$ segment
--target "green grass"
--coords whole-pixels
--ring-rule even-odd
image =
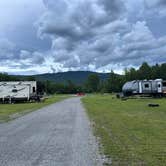
[[[126,101],[123,101],[114,97],[110,95],[94,95],[88,96],[82,99],[87,110],[88,114],[90,118],[94,123],[94,131],[96,135],[100,138],[101,148],[106,156],[112,159],[112,165],[128,166],[141,166],[145,165],[150,166],[162,166],[166,165],[166,99],[130,99]],[[160,107],[156,107],[154,108],[148,107],[148,103],[156,103],[160,104]]]
[[[18,116],[18,117],[25,114],[29,112],[31,112],[43,107],[59,101],[65,99],[69,97],[70,96],[64,95],[55,95],[48,97],[44,102],[36,103],[29,103],[13,104],[0,104],[0,123],[5,122],[6,122],[13,119]],[[17,116],[14,116],[15,115]]]

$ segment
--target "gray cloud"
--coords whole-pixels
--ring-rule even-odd
[[[153,7],[162,7],[162,8],[166,6],[166,1],[164,0],[145,0],[145,2],[146,6],[150,8]]]
[[[122,16],[122,13],[124,13],[126,9],[125,8],[124,4],[122,0],[110,0],[112,1],[104,0],[100,0],[99,3],[103,6],[109,17],[111,17],[111,19],[117,19]]]
[[[155,14],[160,17],[165,17],[166,15],[166,1],[164,0],[145,0],[145,6],[148,11],[148,13],[151,17],[152,15],[155,16],[154,14]]]
[[[92,1],[88,0],[82,1],[70,1],[72,2],[67,4],[65,0],[59,0],[54,3],[54,1],[50,0],[46,1],[44,1],[46,6],[48,9],[46,13],[42,16],[38,23],[39,25],[39,34],[48,34],[56,36],[60,36],[76,40],[78,40],[90,38],[94,35],[94,29],[101,26],[106,24],[118,18],[122,17],[122,13],[124,13],[124,10],[122,10],[124,7],[123,3],[119,0],[108,2],[107,0],[97,1]],[[61,12],[64,11],[66,12]]]
[[[56,73],[56,68],[52,67],[54,66],[52,64],[50,67],[52,71],[52,73]]]
[[[29,63],[35,65],[37,64],[40,65],[45,62],[45,60],[43,54],[38,52],[30,52],[25,50],[21,50],[20,55],[20,60],[25,61],[27,62],[25,63]]]
[[[158,4],[164,7],[166,6],[166,1],[164,0],[158,0]]]
[[[3,60],[12,59],[14,56],[13,52],[15,49],[15,44],[7,39],[0,39],[0,56],[1,62]]]
[[[98,53],[102,54],[102,51],[106,51],[111,46],[109,40],[110,34],[117,33],[125,33],[128,28],[128,24],[126,20],[121,19],[124,7],[123,3],[120,1],[113,1],[110,3],[104,0],[102,1],[83,1],[75,3],[68,4],[64,1],[59,1],[57,6],[65,7],[61,10],[65,10],[65,14],[61,12],[61,17],[59,17],[59,13],[62,11],[56,10],[56,6],[53,1],[44,1],[48,11],[43,15],[39,21],[39,35],[50,35],[52,38],[52,54],[54,58],[55,62],[63,63],[65,67],[74,66],[74,67],[79,66],[90,65],[96,56],[100,56]],[[102,38],[103,43],[99,42],[100,38]],[[115,19],[119,18],[119,20]]]
[[[126,10],[124,2],[120,0],[112,1],[105,0],[99,1],[96,0],[92,1],[87,0],[68,4],[67,1],[61,1],[57,6],[52,1],[47,1],[46,5],[48,10],[43,16],[40,20],[39,29],[41,35],[50,35],[52,39],[52,46],[51,50],[53,59],[54,57],[54,62],[62,64],[64,68],[91,68],[91,66],[97,69],[110,65],[118,64],[122,66],[125,66],[131,63],[139,65],[143,61],[151,59],[156,60],[157,53],[163,55],[164,51],[160,52],[161,49],[165,49],[163,45],[160,41],[164,39],[154,37],[153,33],[148,26],[146,21],[138,21],[134,23],[129,20],[126,15]],[[56,6],[60,7],[65,10],[65,13],[61,13],[61,17],[57,17],[61,10],[55,10]],[[154,51],[155,55],[151,53]],[[51,7],[48,6],[51,4]]]

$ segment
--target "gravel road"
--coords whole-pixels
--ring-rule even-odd
[[[90,127],[90,123],[87,117],[84,109],[81,103],[80,98],[75,97],[63,101],[46,107],[39,110],[26,115],[8,123],[0,124],[0,166],[101,166],[102,162],[101,158],[98,152],[98,147]]]

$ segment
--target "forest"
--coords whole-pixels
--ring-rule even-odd
[[[59,83],[54,81],[46,80],[38,80],[33,76],[28,76],[24,77],[20,76],[15,76],[9,75],[6,73],[0,73],[0,81],[31,81],[35,80],[37,81],[38,89],[38,93],[41,94],[45,94],[43,93],[50,94],[74,94],[79,92],[92,93],[106,93],[121,92],[122,87],[125,82],[133,80],[156,79],[160,78],[164,80],[166,80],[166,63],[160,64],[158,64],[151,66],[146,62],[144,62],[138,69],[132,68],[128,68],[124,69],[124,71],[122,75],[116,74],[112,69],[107,78],[103,79],[101,79],[97,73],[89,74],[86,80],[80,84],[81,85],[76,84],[70,80],[68,80],[65,82]]]

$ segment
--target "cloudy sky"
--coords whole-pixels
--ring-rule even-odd
[[[166,0],[13,0],[0,1],[0,72],[6,72],[14,74],[32,74],[73,70],[89,70],[106,72],[112,69],[120,73],[125,67],[138,67],[142,62],[146,61],[151,64],[166,62]]]

